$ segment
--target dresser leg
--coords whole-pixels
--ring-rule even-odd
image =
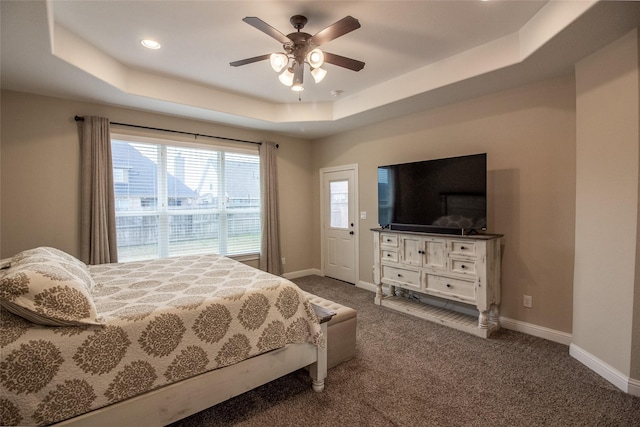
[[[498,327],[500,327],[499,314],[499,305],[497,304],[492,304],[490,308],[489,315],[489,321],[494,324]]]
[[[384,296],[383,293],[382,287],[382,283],[378,283],[380,284],[377,284],[377,288],[376,292],[375,301],[374,299],[375,304],[382,305],[382,300]]]
[[[488,311],[486,310],[481,310],[479,314],[479,316],[478,327],[484,329],[488,329]]]

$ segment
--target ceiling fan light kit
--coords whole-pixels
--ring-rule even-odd
[[[323,65],[324,61],[324,54],[320,49],[316,48],[309,52],[306,57],[307,61],[312,68],[319,68]]]
[[[292,68],[288,68],[280,74],[279,77],[280,82],[286,86],[292,86],[293,82],[294,74],[292,70]]]
[[[270,56],[270,64],[274,71],[279,73],[285,69],[288,65],[289,59],[285,53],[277,52],[279,53],[272,53]]]
[[[304,72],[304,68],[303,64],[295,63],[293,65],[294,70],[293,79],[293,83],[290,88],[294,91],[299,92],[304,90],[303,83]]]
[[[309,65],[311,75],[316,83],[321,82],[327,74],[326,70],[321,67],[325,62],[355,71],[360,71],[366,63],[363,62],[322,51],[319,46],[359,28],[361,23],[350,15],[329,26],[312,36],[307,33],[299,31],[307,24],[307,18],[301,15],[295,15],[290,18],[291,25],[298,31],[285,35],[257,17],[247,17],[242,20],[282,43],[284,52],[277,52],[232,62],[231,66],[239,66],[268,59],[273,70],[278,73],[280,82],[298,92],[303,90],[304,68],[305,63]]]
[[[311,70],[311,74],[314,79],[315,82],[318,83],[323,80],[327,73],[327,71],[321,68],[312,68]]]

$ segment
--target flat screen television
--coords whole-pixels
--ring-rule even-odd
[[[467,234],[486,229],[486,153],[384,166],[378,166],[378,222],[382,227],[397,230],[457,234]]]

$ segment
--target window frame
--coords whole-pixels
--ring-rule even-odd
[[[162,136],[156,136],[140,135],[136,133],[116,132],[111,132],[111,141],[116,140],[134,143],[151,144],[161,146],[162,154],[159,159],[162,169],[167,173],[167,147],[181,147],[193,149],[216,151],[222,154],[220,175],[225,176],[225,157],[227,153],[256,156],[258,160],[259,177],[261,181],[259,145],[252,143],[231,143],[214,141],[202,142],[185,141],[181,138],[173,138]],[[175,210],[169,210],[167,188],[159,188],[159,195],[164,197],[164,206],[157,206],[154,211],[139,211],[128,216],[164,216],[164,220],[160,218],[158,227],[166,236],[163,243],[159,243],[158,257],[150,259],[167,258],[168,254],[168,230],[168,215],[175,214]],[[239,254],[221,254],[225,256],[240,261],[259,261],[261,244],[259,242],[257,251]],[[229,213],[225,202],[218,212],[223,218],[226,224],[226,218]],[[262,221],[262,214],[260,209],[259,216],[260,224]],[[262,205],[261,192],[259,192],[260,206]],[[226,240],[227,233],[220,237]],[[116,210],[116,219],[119,216]],[[160,204],[160,198],[158,198],[158,205]]]

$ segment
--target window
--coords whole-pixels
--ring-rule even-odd
[[[167,145],[164,141],[143,141],[118,135],[112,142],[118,255],[121,262],[193,254],[214,253],[230,256],[257,254],[260,250],[260,199],[259,156],[257,150],[230,149],[225,147]]]
[[[348,229],[348,199],[349,195],[348,186],[349,181],[330,181],[330,208],[331,212],[330,219],[330,227],[335,228]]]

